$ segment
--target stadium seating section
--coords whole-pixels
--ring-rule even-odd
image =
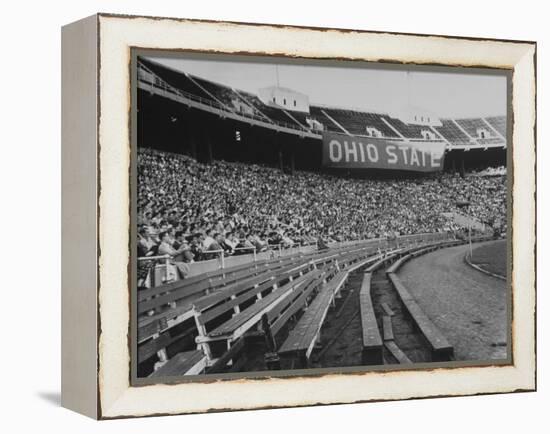
[[[505,145],[506,125],[506,118],[502,116],[482,118],[452,119],[440,119],[442,126],[428,126],[408,124],[397,118],[384,114],[345,109],[315,106],[311,105],[309,113],[294,111],[264,104],[257,96],[251,93],[235,89],[165,67],[157,63],[140,59],[140,80],[159,86],[168,86],[184,96],[216,106],[221,110],[235,111],[235,101],[249,107],[251,111],[237,111],[243,116],[248,117],[252,116],[271,124],[300,131],[312,129],[306,119],[313,119],[322,124],[324,130],[336,132],[367,136],[367,128],[374,128],[379,131],[382,137],[392,138],[401,140],[406,139],[416,141],[424,139],[422,135],[423,130],[435,132],[435,140],[444,139],[449,145],[486,147],[493,145]],[[478,133],[479,129],[485,130],[487,135],[482,138]]]
[[[140,148],[138,155],[138,222],[157,236],[168,227],[187,236],[200,233],[203,237],[210,231],[224,234],[230,231],[244,245],[258,244],[258,251],[265,244],[284,242],[290,245],[313,242],[320,236],[336,241],[373,238],[395,232],[402,234],[430,233],[454,229],[453,225],[442,214],[462,211],[455,205],[460,198],[469,201],[469,214],[481,222],[498,228],[505,223],[506,176],[485,177],[473,175],[462,179],[458,174],[442,173],[417,179],[400,178],[387,180],[363,179],[350,179],[316,172],[296,171],[293,175],[283,174],[274,167],[215,161],[210,164],[203,164],[188,156]],[[192,204],[187,198],[195,198]]]
[[[398,137],[396,133],[383,121],[384,116],[378,114],[361,112],[352,110],[324,108],[316,107],[312,112],[316,114],[316,119],[324,118],[321,122],[327,125],[327,129],[334,131],[342,132],[338,124],[344,127],[345,130],[352,134],[363,135],[367,135],[367,127],[371,127],[375,128],[385,137]]]
[[[275,107],[269,106],[263,103],[259,98],[254,95],[247,92],[241,91],[237,92],[245,99],[247,103],[254,107],[257,112],[266,117],[271,121],[277,123],[289,126],[289,127],[297,129],[301,128],[301,125],[298,123],[287,114],[286,111]]]
[[[506,137],[506,132],[507,128],[506,125],[506,117],[502,116],[497,116],[493,117],[488,117],[484,119],[498,132],[498,133],[504,137]]]
[[[233,107],[232,106],[232,101],[237,97],[234,91],[228,87],[222,86],[212,82],[193,76],[189,76],[190,80],[197,84],[198,87],[205,91],[209,95],[216,100],[223,104],[229,108]]]
[[[202,89],[185,74],[161,66],[153,62],[142,60],[143,63],[146,68],[157,76],[162,78],[163,81],[174,88],[185,94],[208,100],[214,102],[215,100],[206,92]]]
[[[309,113],[302,112],[298,111],[284,110],[287,114],[289,116],[296,122],[301,126],[305,128],[309,128],[308,123],[306,119],[310,118],[310,117]]]
[[[423,126],[410,124],[406,124],[399,119],[393,118],[385,117],[388,121],[390,123],[400,132],[402,136],[409,138],[415,139],[422,138],[422,131],[425,130],[431,131],[430,126]]]
[[[140,303],[155,311],[154,316],[141,314],[138,320],[138,365],[141,369],[142,376],[159,377],[238,371],[247,361],[246,340],[259,332],[265,334],[271,354],[264,355],[267,364],[270,358],[291,360],[294,367],[308,367],[314,346],[320,341],[322,330],[330,308],[334,306],[352,273],[365,271],[360,288],[361,343],[363,364],[384,364],[382,344],[399,363],[412,363],[394,341],[390,315],[394,315],[392,308],[382,302],[382,307],[386,315],[383,319],[383,339],[378,327],[371,295],[371,275],[382,269],[391,282],[417,331],[425,340],[432,362],[452,359],[453,349],[434,323],[426,316],[395,273],[405,261],[437,249],[465,243],[447,234],[430,234],[411,239],[402,238],[399,248],[387,240],[383,242],[367,241],[308,254],[299,253],[222,270],[150,289],[143,289],[138,292]]]
[[[457,124],[461,126],[467,133],[470,137],[475,138],[479,138],[478,130],[482,129],[488,133],[488,137],[492,137],[495,134],[487,123],[485,123],[483,119],[479,118],[469,118],[465,119],[456,119]]]
[[[435,126],[434,129],[449,142],[452,144],[459,145],[469,144],[471,140],[456,124],[452,119],[440,119],[442,126]]]

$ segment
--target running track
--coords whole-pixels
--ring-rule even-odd
[[[439,328],[455,348],[455,356],[457,360],[474,360],[505,359],[507,354],[507,299],[508,291],[506,282],[479,272],[464,262],[464,256],[470,247],[466,245],[440,250],[421,256],[406,263],[399,272],[399,276],[425,312]]]

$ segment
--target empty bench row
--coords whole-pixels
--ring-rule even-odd
[[[158,355],[160,360],[154,375],[171,372],[173,364],[181,367],[175,370],[180,373],[182,366],[192,372],[201,367],[208,372],[221,372],[230,368],[237,369],[233,362],[242,348],[244,335],[255,330],[265,315],[272,334],[276,335],[290,319],[307,307],[308,315],[304,313],[279,350],[279,354],[300,353],[308,358],[317,339],[327,311],[351,271],[362,266],[382,263],[386,260],[370,242],[349,247],[263,262],[229,269],[215,276],[197,277],[183,285],[154,289],[141,298],[145,302],[160,298],[156,303],[166,303],[174,299],[178,302],[176,306],[143,319],[141,331],[143,340],[138,352],[144,358]],[[191,322],[188,328],[180,328],[181,335],[191,333],[198,345],[197,353],[185,351],[175,355],[166,354],[166,348],[181,336],[172,332],[188,318]],[[211,343],[224,342],[220,354],[220,346],[212,352]],[[193,295],[192,299],[184,299],[185,303],[178,299],[182,294]],[[201,362],[192,364],[197,356],[201,354]],[[189,353],[185,358],[182,353]]]
[[[322,266],[327,277],[331,277],[329,267],[339,261],[340,267],[352,267],[356,260],[372,253],[372,248],[354,246],[351,254],[331,251],[313,255],[308,258],[300,257],[285,261],[283,268],[275,268],[255,273],[248,277],[214,290],[193,300],[189,307],[185,306],[189,315],[195,320],[196,330],[196,341],[202,354],[207,358],[207,364],[213,366],[222,355],[212,353],[210,345],[213,341],[227,341],[227,351],[231,350],[243,335],[257,325],[264,314],[268,313],[272,330],[276,334],[291,316],[297,313],[318,288],[320,275],[318,271]],[[143,357],[151,357],[155,354],[162,354],[164,345],[173,341],[170,320],[166,320],[164,325],[167,329],[155,334],[138,348]],[[160,365],[164,371],[169,368],[169,361],[162,361]],[[179,306],[169,312],[178,312]]]
[[[452,241],[442,241],[427,245],[404,249],[382,258],[367,268],[362,284],[360,294],[360,304],[363,350],[362,355],[363,365],[376,365],[383,364],[383,343],[385,339],[394,340],[388,335],[391,331],[391,322],[383,328],[387,335],[383,340],[380,333],[372,301],[371,290],[371,278],[373,272],[388,263],[394,261],[392,265],[385,271],[400,300],[413,323],[425,338],[431,350],[431,361],[444,361],[451,360],[454,352],[453,348],[435,325],[425,314],[395,273],[402,264],[413,258],[441,248],[455,246],[463,242],[454,240]],[[410,363],[406,355],[400,354],[397,360],[405,360]],[[397,347],[393,350],[402,353]]]

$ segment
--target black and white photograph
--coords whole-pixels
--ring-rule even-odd
[[[135,55],[135,162],[136,336],[137,377],[161,381],[165,378],[213,374],[278,372],[328,368],[395,369],[458,363],[487,364],[510,363],[510,290],[507,280],[507,200],[508,74],[502,71],[340,62],[317,62],[285,59],[153,52]]]
[[[473,431],[509,434],[545,432],[550,394],[550,376],[541,372],[550,363],[549,336],[548,245],[548,148],[550,32],[543,3],[530,0],[508,4],[467,0],[446,4],[433,0],[370,2],[305,2],[94,0],[56,4],[27,0],[4,4],[2,122],[3,274],[3,388],[7,399],[0,432],[42,432],[46,426],[70,433],[172,432],[240,434],[335,433],[346,427],[373,432],[469,434]],[[37,256],[29,252],[33,247],[47,248]]]

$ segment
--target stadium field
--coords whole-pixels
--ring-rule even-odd
[[[497,242],[482,245],[473,249],[472,256],[472,263],[492,273],[502,276],[506,276],[507,270],[506,240],[502,240]]]

